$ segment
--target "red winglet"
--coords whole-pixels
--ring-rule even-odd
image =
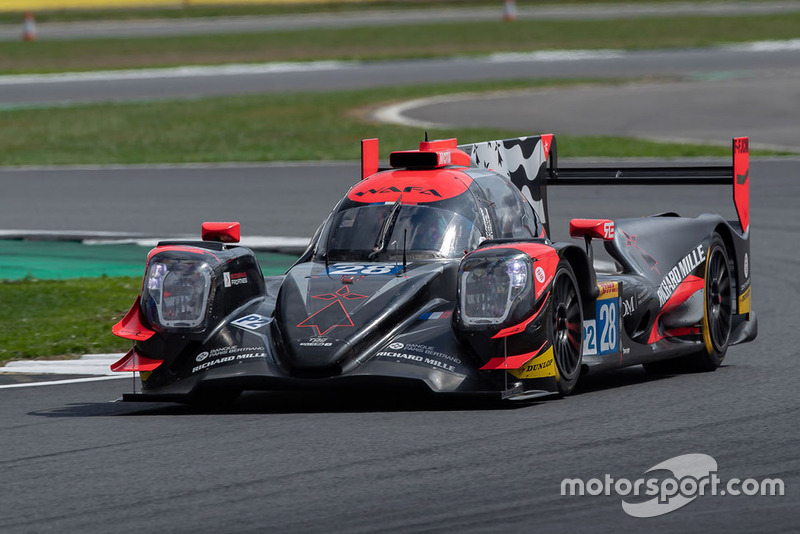
[[[110,366],[111,372],[142,372],[153,371],[163,363],[163,360],[158,360],[145,357],[137,353],[133,347],[125,356],[115,363]]]
[[[479,369],[484,370],[518,369],[539,354],[547,343],[546,341],[539,349],[535,351],[518,355],[508,356],[507,358],[501,357],[492,358]]]
[[[371,139],[362,139],[362,180],[378,172],[379,168],[379,141],[376,137]]]
[[[742,232],[746,232],[749,227],[749,187],[750,183],[749,178],[749,137],[733,138],[733,158],[734,180],[733,192],[734,202],[739,220],[742,228]]]
[[[112,333],[116,336],[137,341],[145,341],[156,333],[142,324],[139,311],[140,307],[140,298],[138,295],[135,302],[125,316],[117,323],[112,328]]]
[[[202,241],[216,241],[226,243],[236,243],[240,241],[240,223],[236,222],[202,222]]]

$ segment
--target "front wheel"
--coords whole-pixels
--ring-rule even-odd
[[[581,300],[573,270],[567,262],[562,260],[559,264],[554,278],[550,330],[550,339],[552,343],[555,361],[558,373],[557,382],[559,396],[569,395],[575,387],[581,372],[583,336],[583,312]]]

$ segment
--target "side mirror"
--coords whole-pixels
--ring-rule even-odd
[[[202,225],[202,241],[214,241],[226,243],[238,243],[240,240],[240,223],[236,222],[204,222]]]
[[[593,262],[593,250],[591,244],[591,239],[596,238],[606,241],[610,241],[614,239],[615,227],[613,220],[601,219],[572,219],[570,222],[570,236],[576,238],[583,237],[585,241],[587,255],[590,261]]]
[[[615,227],[613,220],[601,219],[572,219],[570,222],[570,235],[576,238],[580,237],[601,239],[606,241],[610,241],[614,239]]]

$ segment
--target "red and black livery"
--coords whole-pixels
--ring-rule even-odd
[[[435,393],[486,394],[509,400],[571,393],[580,376],[592,371],[644,364],[650,371],[712,370],[719,366],[729,345],[755,339],[757,322],[750,305],[749,190],[748,139],[735,138],[732,166],[668,167],[558,168],[555,136],[546,135],[457,146],[456,139],[422,142],[419,150],[392,152],[388,169],[380,169],[377,139],[362,143],[362,179],[347,192],[318,230],[307,249],[285,275],[264,278],[253,252],[238,245],[238,223],[205,223],[202,242],[162,242],[149,254],[141,295],[113,332],[134,342],[132,350],[112,367],[117,372],[141,372],[142,392],[124,395],[125,400],[201,401],[236,397],[242,390],[423,385]],[[715,184],[731,187],[739,220],[729,221],[710,213],[691,219],[668,213],[634,219],[572,219],[569,233],[585,243],[551,242],[547,208],[547,190],[554,185]],[[593,241],[601,241],[613,262],[593,262]]]

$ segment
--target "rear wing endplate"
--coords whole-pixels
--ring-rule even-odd
[[[630,166],[593,167],[579,168],[559,168],[555,138],[552,143],[546,177],[541,186],[566,185],[720,185],[732,186],[733,199],[740,225],[742,234],[746,233],[749,227],[749,139],[745,137],[736,137],[732,143],[732,165],[640,167]]]

